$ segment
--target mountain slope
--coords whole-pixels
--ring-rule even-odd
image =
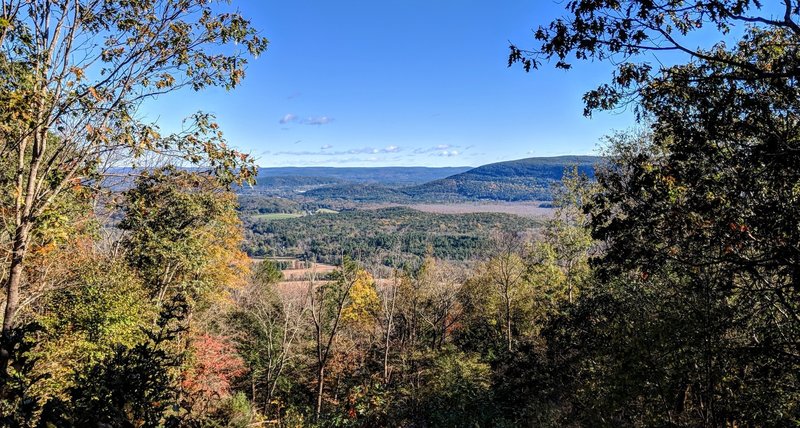
[[[259,168],[257,183],[254,187],[245,187],[238,189],[241,193],[293,197],[309,192],[308,197],[326,198],[330,195],[338,199],[348,199],[349,195],[357,196],[354,200],[381,200],[385,197],[394,200],[407,197],[402,193],[394,197],[392,189],[417,185],[467,171],[471,167],[444,167],[440,168],[424,167],[276,167],[272,168]],[[314,191],[326,188],[318,196],[314,196]]]
[[[273,168],[259,168],[258,183],[269,183],[276,179],[280,179],[290,182],[289,177],[296,179],[303,178],[307,179],[311,178],[332,183],[360,183],[379,184],[392,187],[406,186],[422,184],[426,182],[447,177],[470,170],[470,167],[441,167],[437,168],[429,167],[277,167]]]
[[[304,197],[320,200],[343,200],[353,202],[394,202],[396,203],[409,202],[409,197],[401,191],[394,188],[379,184],[365,183],[347,183],[343,184],[337,184],[316,188],[303,193]]]
[[[403,192],[418,200],[498,200],[509,201],[532,200],[549,200],[551,196],[551,186],[562,178],[565,169],[576,165],[581,173],[587,174],[590,178],[594,178],[594,166],[603,158],[592,156],[559,156],[561,157],[531,158],[489,164],[458,174],[419,185],[404,188]]]

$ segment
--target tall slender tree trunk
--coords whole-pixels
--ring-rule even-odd
[[[510,307],[508,307],[506,313],[506,325],[507,345],[507,349],[510,353],[512,350],[512,324],[510,311]]]
[[[390,373],[389,366],[390,341],[390,336],[388,332],[387,332],[384,349],[383,361],[384,377],[383,375],[384,384],[388,384],[389,380]]]
[[[391,304],[389,308],[389,312],[387,318],[387,324],[385,334],[383,364],[384,377],[383,375],[384,384],[388,384],[390,375],[389,360],[391,337],[393,326],[394,312],[395,312],[397,293],[397,275],[395,271],[395,276],[392,288],[392,293]],[[388,292],[387,297],[388,299]]]
[[[573,304],[574,298],[573,300],[573,295],[572,272],[572,262],[570,261],[567,265],[566,279],[568,291],[568,302],[569,304]]]
[[[504,294],[506,330],[507,348],[508,352],[512,352],[512,330],[511,307],[511,298],[508,283],[504,288]]]
[[[10,345],[7,340],[14,325],[15,317],[19,304],[19,292],[23,271],[23,265],[28,243],[28,229],[27,225],[20,225],[15,233],[11,263],[9,269],[9,275],[5,284],[6,298],[2,331],[2,345],[0,345],[0,374],[6,374],[11,354]]]
[[[320,363],[318,370],[317,391],[317,400],[315,414],[315,421],[319,421],[321,413],[323,397],[324,383],[324,365]]]
[[[19,289],[23,272],[23,264],[28,242],[28,231],[26,225],[19,225],[15,233],[13,247],[12,258],[9,270],[9,275],[6,284],[6,303],[4,312],[3,329],[3,335],[8,334],[13,326],[14,322],[14,318],[19,304]]]
[[[18,150],[18,161],[16,174],[15,219],[15,229],[11,262],[9,268],[9,274],[5,285],[6,301],[4,312],[2,335],[3,339],[0,348],[0,374],[6,374],[11,352],[7,339],[11,330],[14,326],[16,313],[19,305],[19,293],[25,258],[29,241],[29,233],[33,220],[32,216],[34,199],[36,192],[39,167],[44,153],[45,133],[36,138],[41,131],[37,129],[34,136],[29,170],[26,177],[25,173],[26,165],[26,155],[29,138],[23,139]]]

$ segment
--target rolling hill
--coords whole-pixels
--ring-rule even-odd
[[[383,185],[379,184],[361,183],[344,183],[334,185],[321,187],[304,192],[303,196],[308,198],[320,200],[341,200],[353,202],[367,202],[371,203],[380,202],[393,202],[397,203],[410,202],[410,198],[401,190]]]
[[[602,159],[594,156],[561,156],[557,157],[537,157],[489,164],[475,168],[461,167],[440,168],[406,167],[339,168],[323,167],[262,168],[259,172],[258,183],[254,188],[243,189],[243,192],[318,200],[343,200],[353,202],[384,202],[405,203],[410,202],[505,201],[549,200],[551,196],[551,186],[562,178],[565,168],[576,165],[581,173],[594,177],[594,165]]]
[[[391,195],[393,191],[384,189],[396,189],[408,186],[414,186],[470,170],[470,167],[445,167],[439,168],[421,167],[271,167],[259,169],[256,186],[238,189],[242,193],[292,197],[320,189],[320,195],[309,194],[309,197],[322,198],[339,195],[336,199],[347,199],[347,195],[356,193],[370,199],[380,198],[381,194]],[[369,196],[371,191],[378,190],[377,196]]]
[[[417,200],[498,200],[509,201],[532,200],[550,200],[551,186],[562,178],[565,168],[576,165],[580,172],[594,178],[594,166],[603,158],[592,156],[561,156],[559,157],[537,157],[489,164],[441,179],[402,189],[404,193]]]
[[[277,167],[273,168],[259,168],[258,182],[267,184],[278,179],[286,181],[291,178],[307,182],[310,178],[332,182],[343,182],[377,184],[393,187],[416,185],[468,171],[471,167],[443,167],[439,168],[427,167]]]

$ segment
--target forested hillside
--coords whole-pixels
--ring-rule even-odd
[[[314,198],[324,198],[330,195],[341,198],[352,198],[359,201],[368,199],[386,201],[405,197],[396,191],[398,188],[420,184],[469,170],[469,167],[447,167],[437,168],[415,167],[367,167],[357,168],[337,167],[282,167],[280,168],[263,168],[259,170],[257,181],[251,186],[243,186],[240,191],[247,194],[274,195],[289,197],[305,196],[308,191],[312,196],[316,191],[321,193]]]
[[[273,167],[260,169],[258,175],[258,186],[270,187],[272,179],[289,177],[300,178],[318,177],[340,182],[380,184],[392,187],[418,184],[450,176],[470,170],[470,167],[441,167],[437,168],[427,167],[362,167],[358,168],[338,167]]]
[[[347,183],[321,187],[304,192],[302,197],[317,200],[338,200],[365,203],[371,202],[376,203],[383,202],[396,203],[409,202],[412,200],[404,193],[403,189],[397,189],[378,184],[356,184]]]
[[[552,196],[552,187],[562,179],[565,170],[576,165],[581,173],[593,179],[595,166],[603,160],[599,157],[587,156],[563,156],[544,158],[529,158],[486,165],[452,176],[402,190],[414,199],[429,200],[500,200],[508,201],[525,200],[550,200]]]
[[[608,135],[602,157],[536,158],[490,165],[423,183],[390,175],[373,181],[360,170],[347,172],[360,199],[385,188],[412,198],[525,199],[549,187],[550,215],[535,218],[489,213],[436,214],[404,208],[340,207],[309,198],[266,197],[258,192],[239,198],[258,176],[253,156],[233,148],[212,115],[198,112],[180,125],[163,127],[143,107],[171,93],[202,102],[201,93],[236,89],[268,42],[247,18],[229,3],[203,0],[0,0],[0,279],[4,320],[0,340],[0,427],[14,427],[792,427],[800,422],[800,26],[800,2],[733,0],[688,1],[574,0],[560,5],[563,14],[511,46],[507,65],[529,72],[551,65],[564,71],[589,60],[615,67],[612,77],[584,95],[585,115],[630,108],[638,126]],[[334,119],[287,114],[273,124],[321,135]],[[303,51],[293,55],[311,74],[336,70],[328,60]],[[302,177],[290,186],[344,185],[345,178]],[[418,149],[442,158],[461,153],[446,144]],[[421,66],[466,68],[473,64],[430,61]],[[374,50],[366,44],[364,58],[352,71],[373,63]],[[415,105],[414,119],[429,111]],[[317,146],[324,157],[332,145]]]

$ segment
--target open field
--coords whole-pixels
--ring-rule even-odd
[[[337,214],[340,212],[335,210],[324,208],[318,208],[315,213],[318,214]]]
[[[269,260],[278,263],[284,276],[283,282],[304,281],[315,276],[324,276],[334,271],[337,267],[332,265],[313,262],[308,262],[292,257],[270,257]],[[249,258],[254,263],[259,263],[265,260],[264,258]]]
[[[311,263],[310,267],[294,269],[284,269],[282,272],[286,281],[292,281],[303,280],[315,276],[323,276],[336,270],[335,266],[319,263]]]
[[[299,213],[268,213],[264,214],[256,214],[251,217],[261,220],[276,220],[294,218],[301,217],[305,214]]]
[[[365,206],[366,209],[376,209],[400,206],[406,207],[425,212],[441,214],[495,213],[500,213],[511,214],[529,218],[535,218],[550,217],[553,212],[552,208],[539,207],[543,202],[536,201],[536,202],[474,202],[448,203],[383,204],[374,204]]]

